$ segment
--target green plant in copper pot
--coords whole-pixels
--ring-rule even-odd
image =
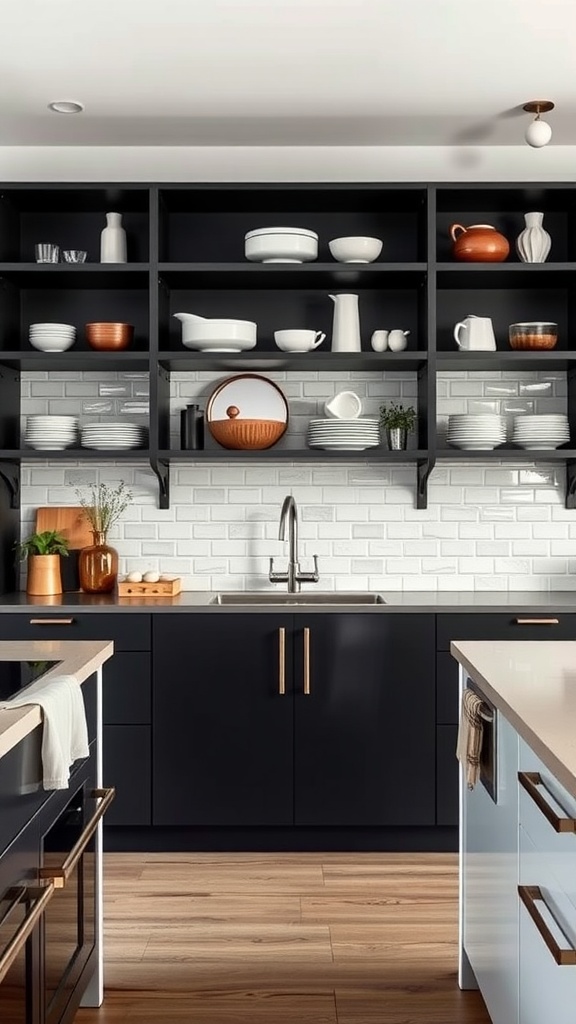
[[[57,530],[50,531],[36,532],[15,545],[20,559],[27,559],[27,581],[26,590],[28,594],[36,596],[50,596],[62,594],[62,586],[60,566],[60,557],[68,555],[69,544],[65,537]]]

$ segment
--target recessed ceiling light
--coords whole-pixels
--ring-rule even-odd
[[[74,114],[82,112],[84,109],[84,105],[80,102],[68,100],[64,100],[60,101],[53,101],[48,104],[49,109],[55,112],[63,114]]]

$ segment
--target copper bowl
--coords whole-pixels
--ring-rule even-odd
[[[550,322],[528,322],[509,325],[509,343],[511,348],[515,350],[550,350],[556,347],[558,332],[558,324]]]
[[[274,445],[283,436],[287,426],[286,422],[276,420],[254,419],[228,419],[226,420],[213,420],[208,422],[209,430],[216,441],[225,448],[229,449],[248,450],[265,449]]]
[[[128,348],[133,341],[134,325],[126,323],[114,322],[94,322],[85,325],[85,333],[88,344],[92,349],[103,351],[118,351]]]

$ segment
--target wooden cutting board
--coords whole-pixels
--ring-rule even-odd
[[[36,532],[42,532],[48,530],[58,530],[68,541],[71,549],[79,549],[91,545],[93,542],[91,526],[85,515],[84,510],[79,506],[69,506],[65,507],[51,506],[38,508],[36,515]]]

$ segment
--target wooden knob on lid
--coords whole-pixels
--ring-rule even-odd
[[[229,406],[226,411],[227,416],[231,419],[235,419],[239,415],[240,411],[237,406]]]

